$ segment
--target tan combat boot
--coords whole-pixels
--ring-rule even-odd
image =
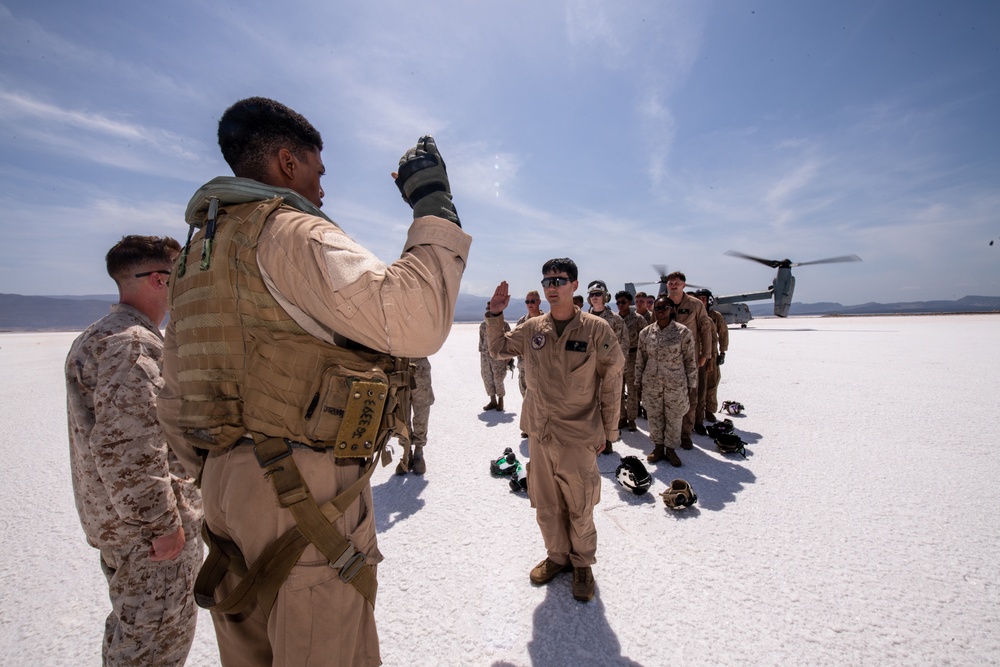
[[[577,600],[583,602],[590,601],[594,596],[595,584],[591,566],[575,567],[573,570],[573,583],[572,587],[573,597]]]
[[[490,401],[487,405],[483,406],[483,411],[493,410],[497,408],[497,399],[495,395],[490,395]]]
[[[656,463],[666,458],[665,447],[664,445],[659,445],[654,443],[654,447],[653,452],[646,456],[649,463]]]
[[[546,558],[533,568],[530,573],[530,580],[533,585],[543,585],[549,582],[562,572],[568,572],[574,569],[570,563],[560,564],[556,563],[548,558]]]
[[[682,463],[679,457],[674,449],[670,448],[665,448],[665,452],[664,457],[672,467],[681,467]]]
[[[422,450],[423,446],[418,446],[414,448],[412,457],[410,461],[410,468],[412,472],[418,475],[423,475],[426,471],[426,465]]]
[[[496,406],[495,410],[502,412],[504,411],[504,397],[500,396],[497,400]]]

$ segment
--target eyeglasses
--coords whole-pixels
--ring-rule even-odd
[[[604,295],[602,292],[593,292],[588,295],[588,298],[592,298],[591,299],[599,297],[603,299]]]
[[[556,287],[560,287],[565,285],[569,283],[570,279],[567,277],[563,277],[549,277],[541,279],[541,284],[543,288]]]
[[[171,275],[172,274],[171,270],[155,270],[151,271],[143,272],[134,274],[134,277],[138,278],[145,277],[155,274]]]
[[[525,302],[525,304],[537,304],[539,301],[536,299],[526,299]]]
[[[659,305],[654,305],[654,310],[659,311],[664,311],[669,310],[672,308],[670,306],[661,304]]]

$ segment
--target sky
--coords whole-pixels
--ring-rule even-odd
[[[1000,654],[1000,593],[997,509],[1000,499],[999,422],[990,411],[1000,393],[1000,355],[986,354],[969,364],[968,351],[995,348],[1000,314],[966,316],[766,319],[732,331],[718,397],[745,405],[733,426],[747,444],[747,458],[720,453],[708,438],[694,434],[694,449],[679,452],[683,466],[648,465],[653,482],[648,494],[636,497],[614,480],[620,454],[643,456],[651,450],[645,419],[613,445],[616,453],[598,458],[602,495],[594,513],[597,532],[596,597],[584,605],[572,599],[568,573],[537,589],[527,575],[546,553],[528,498],[489,473],[489,462],[510,446],[522,462],[528,460],[527,441],[520,438],[521,395],[508,376],[505,413],[481,411],[487,399],[478,370],[478,324],[456,324],[443,348],[430,358],[436,400],[430,411],[425,476],[395,476],[395,463],[376,469],[372,481],[379,549],[383,554],[375,612],[385,666],[539,667],[829,665],[997,665]],[[73,505],[66,434],[63,362],[75,333],[0,333],[0,453],[8,463],[0,489],[0,647],[4,664],[36,667],[99,666],[100,638],[110,606],[96,551],[87,545]],[[218,667],[211,622],[203,611],[188,667]],[[681,512],[665,509],[660,496],[674,478],[686,479],[699,497],[695,506]]]
[[[728,250],[799,263],[857,253],[864,262],[800,267],[795,301],[853,304],[1000,295],[1000,235],[1000,7],[990,0],[951,3],[855,0],[831,3],[598,0],[415,3],[402,1],[265,3],[180,0],[158,3],[0,1],[0,233],[0,293],[37,295],[106,294],[116,291],[102,264],[106,251],[124,234],[164,234],[185,239],[184,206],[198,186],[218,175],[232,175],[215,144],[218,118],[232,102],[254,95],[273,97],[305,115],[324,136],[324,212],[387,263],[400,256],[411,214],[388,174],[420,135],[433,134],[447,163],[455,204],[473,243],[461,291],[486,297],[504,279],[516,295],[538,287],[541,265],[549,258],[571,256],[580,268],[581,291],[596,278],[615,288],[657,279],[660,264],[721,295],[766,290],[774,270],[724,253]]]

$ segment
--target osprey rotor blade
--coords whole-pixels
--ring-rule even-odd
[[[773,268],[778,268],[782,263],[780,260],[772,260],[756,257],[732,250],[728,250],[724,254],[757,262]]]
[[[862,261],[860,257],[852,254],[853,255],[847,255],[834,257],[818,260],[805,262],[793,263],[791,266],[795,267],[808,265],[821,264],[851,262],[857,262]]]

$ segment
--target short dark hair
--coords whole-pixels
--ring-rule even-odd
[[[686,277],[684,273],[680,271],[674,271],[666,276],[666,281],[668,281],[675,278],[679,278],[681,281],[686,283]]]
[[[565,272],[569,278],[571,282],[578,280],[578,270],[577,266],[573,260],[568,258],[555,258],[549,260],[543,265],[542,270],[543,275],[555,272]]]
[[[615,294],[615,299],[626,298],[630,303],[634,302],[631,293],[626,290],[621,290]]]
[[[648,296],[644,291],[640,291],[635,294],[635,298],[645,298]]]
[[[181,249],[179,242],[171,237],[130,235],[125,236],[108,251],[105,258],[108,274],[119,284],[152,263],[171,265]]]
[[[258,180],[262,180],[266,173],[268,161],[281,148],[288,148],[297,158],[304,159],[304,154],[314,149],[322,151],[323,145],[321,135],[303,116],[279,102],[264,97],[252,97],[237,102],[227,109],[220,119],[218,129],[218,141],[224,158],[236,176]]]

